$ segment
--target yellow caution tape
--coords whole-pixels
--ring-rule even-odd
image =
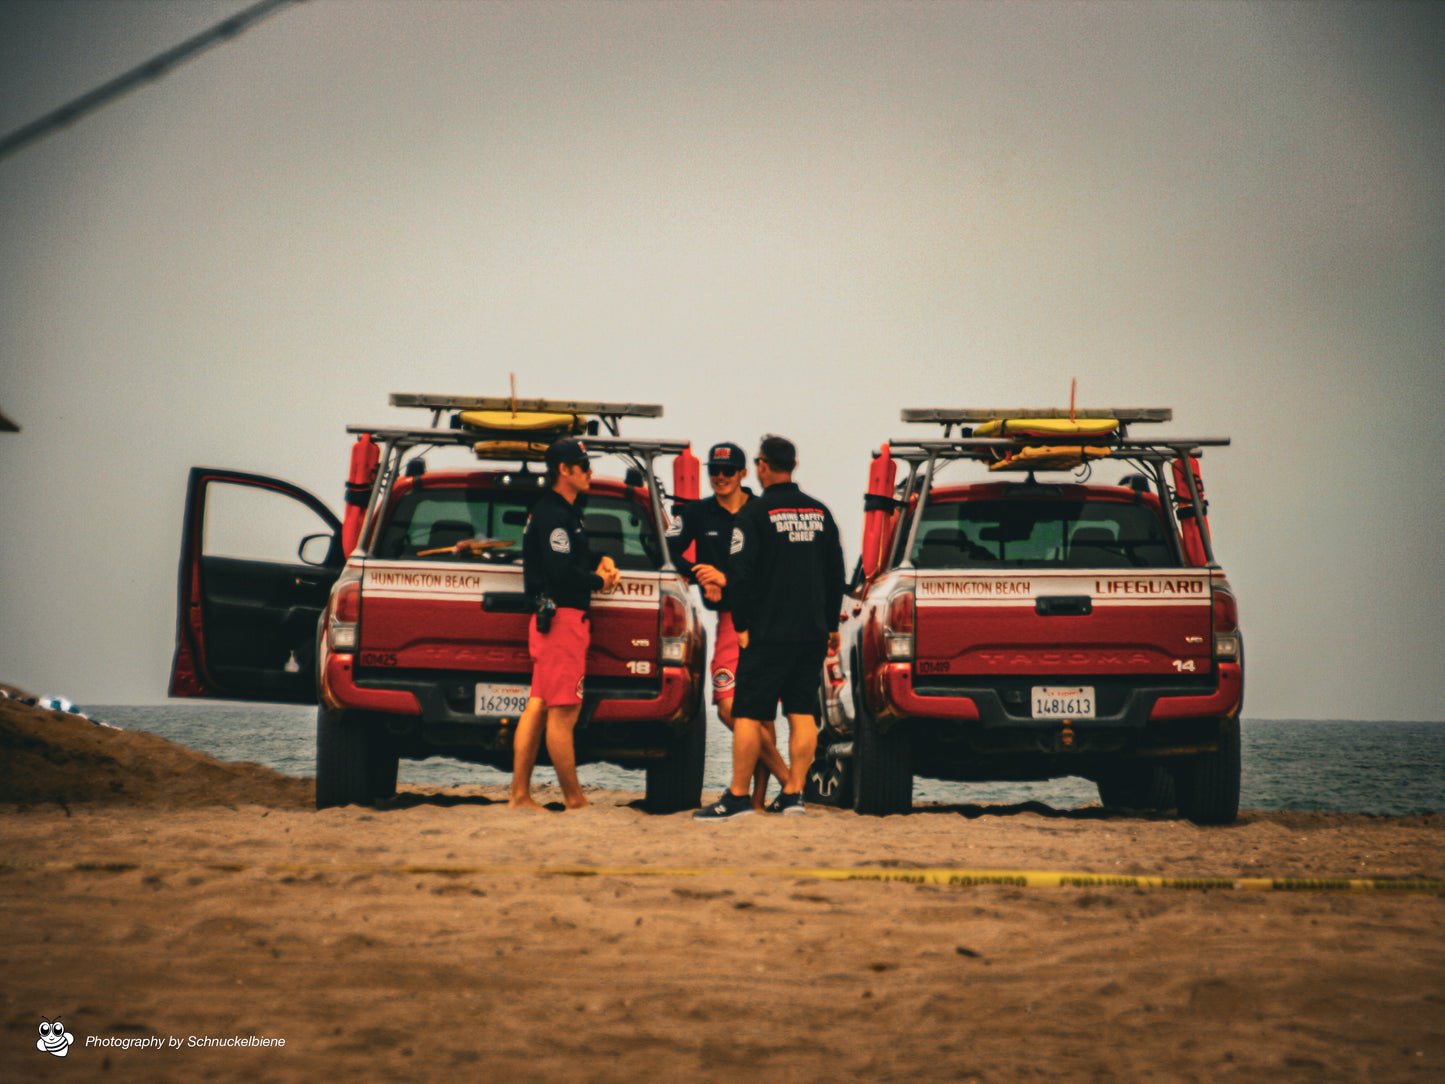
[[[285,863],[277,864],[199,863],[49,862],[32,865],[0,864],[0,874],[36,868],[54,872],[111,873],[141,872],[151,874],[200,869],[221,872],[260,870],[269,874],[334,873],[461,876],[492,875],[594,877],[634,877],[761,876],[843,881],[869,881],[966,887],[996,885],[1024,888],[1124,888],[1220,891],[1300,891],[1401,894],[1410,893],[1445,894],[1445,880],[1376,878],[1188,877],[1070,872],[933,868],[653,867],[516,866],[496,865],[391,865],[375,863]]]

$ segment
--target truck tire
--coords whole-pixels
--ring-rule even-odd
[[[370,737],[367,754],[370,797],[371,802],[383,801],[396,796],[399,765],[399,756],[396,740],[381,726],[376,726]]]
[[[316,809],[353,804],[369,804],[373,799],[379,773],[372,749],[376,739],[374,723],[365,713],[318,707],[317,723]],[[393,792],[395,776],[393,768],[392,784]]]
[[[684,732],[672,741],[664,758],[650,763],[646,770],[646,786],[644,808],[651,813],[671,813],[700,807],[706,749],[707,714],[705,704],[700,702],[699,706]]]
[[[819,702],[816,709],[817,713],[818,736],[814,759],[805,781],[804,793],[806,801],[843,808],[851,808],[854,803],[854,788],[853,757],[829,757],[825,752],[831,745],[842,741],[842,737],[826,722],[827,716],[820,688]]]
[[[1106,808],[1146,811],[1165,811],[1176,807],[1176,796],[1173,776],[1165,766],[1153,761],[1127,761],[1108,767],[1096,780],[1101,802]]]
[[[1241,741],[1238,719],[1219,720],[1219,747],[1217,751],[1190,757],[1174,770],[1179,813],[1198,825],[1221,825],[1233,823],[1238,814],[1241,771]]]
[[[853,762],[854,786],[854,808],[858,813],[878,816],[911,812],[913,778],[912,771],[911,736],[902,722],[896,722],[886,733],[881,731],[865,705],[859,703]]]

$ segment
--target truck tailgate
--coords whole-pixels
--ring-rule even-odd
[[[916,670],[919,675],[1017,675],[1204,674],[1212,669],[1210,572],[1206,569],[1173,569],[1156,572],[1039,571],[919,573],[916,582]]]
[[[369,562],[363,578],[358,663],[364,667],[530,674],[532,665],[528,649],[529,609],[525,606],[521,568],[480,569],[474,564],[427,562]],[[587,673],[598,676],[656,676],[659,659],[658,617],[660,604],[658,574],[628,572],[612,595],[594,593],[591,614],[591,641]]]

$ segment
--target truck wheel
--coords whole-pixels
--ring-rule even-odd
[[[318,809],[351,804],[367,804],[372,800],[379,773],[371,750],[375,741],[372,720],[363,713],[319,707],[317,717],[316,805]],[[394,789],[395,770],[393,766],[392,785]]]
[[[876,721],[860,702],[856,733],[853,770],[855,786],[854,807],[859,814],[884,815],[911,812],[913,782],[911,748],[911,736],[902,722],[897,722],[885,733],[879,731]]]
[[[1127,762],[1111,766],[1101,773],[1097,783],[1101,802],[1106,808],[1157,811],[1176,808],[1174,778],[1166,767],[1156,762],[1144,761],[1140,762]]]
[[[674,738],[664,758],[650,763],[646,770],[646,788],[644,808],[651,813],[671,813],[700,807],[706,749],[707,716],[705,703],[701,703],[682,735]]]
[[[1216,752],[1201,754],[1190,758],[1174,770],[1179,813],[1193,822],[1202,825],[1219,825],[1232,823],[1238,814],[1241,771],[1241,743],[1238,719],[1220,719],[1219,724],[1219,747]]]
[[[368,783],[371,801],[381,801],[396,796],[399,764],[399,755],[396,740],[379,725],[371,733],[368,749]]]

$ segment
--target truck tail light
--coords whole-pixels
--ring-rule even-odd
[[[1222,661],[1234,661],[1239,658],[1240,644],[1237,604],[1234,596],[1230,590],[1215,585],[1211,598],[1214,652],[1215,659]]]
[[[661,595],[661,608],[659,616],[659,634],[662,662],[679,664],[688,662],[689,648],[688,610],[686,601],[669,585],[665,585]]]
[[[335,652],[352,653],[356,651],[359,643],[359,626],[361,602],[361,570],[346,569],[332,590],[328,628],[328,641],[330,649]]]
[[[890,661],[910,661],[914,658],[915,598],[911,588],[895,592],[888,600],[884,630],[885,654]]]

